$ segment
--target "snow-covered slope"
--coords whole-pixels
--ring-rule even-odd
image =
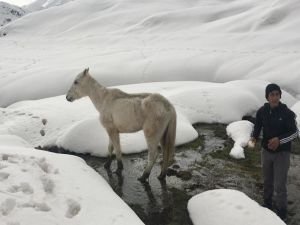
[[[64,94],[77,73],[87,66],[91,68],[98,80],[106,86],[157,81],[192,80],[218,82],[245,79],[255,79],[276,82],[293,95],[300,98],[299,68],[300,64],[300,34],[298,30],[300,23],[300,4],[298,0],[277,1],[271,0],[261,1],[257,0],[225,1],[218,0],[208,1],[191,1],[175,0],[157,1],[135,0],[100,0],[75,0],[62,5],[30,14],[0,30],[1,34],[6,33],[6,37],[1,37],[0,47],[2,52],[0,63],[0,86],[1,90],[0,105],[6,106],[17,101],[28,99],[36,99]],[[22,88],[28,84],[30,88]]]
[[[47,30],[47,35],[56,35],[61,33],[68,34],[73,34],[81,31],[85,31],[90,35],[94,34],[115,32],[126,33],[153,33],[157,34],[172,33],[177,34],[185,30],[189,36],[193,32],[241,33],[250,32],[260,32],[264,33],[281,32],[288,32],[299,33],[294,29],[300,26],[300,18],[298,17],[300,10],[300,2],[296,0],[279,1],[281,0],[251,1],[247,0],[235,1],[221,1],[223,0],[201,1],[165,0],[166,1],[126,0],[122,1],[114,0],[111,1],[105,0],[98,1],[94,0],[38,0],[30,5],[40,5],[40,7],[47,8],[53,6],[60,6],[38,15],[34,14],[25,21],[20,22],[24,27],[28,28],[25,33],[29,34],[33,31],[43,33]],[[46,18],[47,16],[48,20],[40,20],[44,26],[40,27],[35,27],[36,19]],[[57,23],[60,19],[60,26],[56,32],[48,28]],[[63,5],[71,1],[72,4]],[[69,28],[66,33],[65,27]]]
[[[21,17],[26,14],[25,10],[17,6],[9,4],[5,2],[0,1],[0,27],[5,25],[10,22]]]
[[[23,7],[27,10],[32,12],[48,8],[55,6],[59,6],[64,4],[70,1],[74,1],[72,0],[37,0]]]

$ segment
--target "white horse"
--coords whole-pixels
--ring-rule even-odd
[[[109,169],[112,161],[112,154],[114,149],[116,155],[118,168],[117,172],[121,172],[123,168],[121,148],[120,144],[119,133],[130,133],[143,130],[146,140],[148,148],[148,162],[145,170],[139,180],[144,182],[148,179],[152,168],[158,156],[158,145],[160,144],[163,151],[163,161],[160,174],[158,178],[163,179],[165,178],[168,166],[173,162],[174,156],[174,149],[176,133],[176,112],[173,106],[166,98],[159,94],[144,93],[136,94],[129,94],[117,89],[106,88],[98,83],[89,73],[89,69],[84,69],[76,78],[66,96],[67,100],[71,102],[82,97],[88,96],[100,114],[100,121],[107,132],[109,137],[109,143],[108,148],[109,156],[104,168]]]

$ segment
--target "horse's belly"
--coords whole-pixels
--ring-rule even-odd
[[[142,129],[142,124],[138,123],[136,122],[138,121],[132,121],[128,123],[124,123],[124,121],[119,121],[121,122],[115,121],[114,124],[120,133],[129,133],[138,131]]]
[[[114,115],[113,118],[113,122],[118,131],[122,133],[129,133],[138,131],[142,129],[143,125],[142,121],[143,121],[141,117],[136,115],[128,114],[125,112],[121,113],[118,113],[118,115]]]
[[[141,99],[135,98],[131,99],[120,99],[115,101],[112,108],[112,116],[113,122],[115,126],[119,131],[120,132],[124,133],[135,132],[141,130],[143,126],[144,118],[142,109],[141,104]]]

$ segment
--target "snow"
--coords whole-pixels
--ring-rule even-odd
[[[194,196],[189,200],[188,205],[188,211],[194,225],[241,225],[239,224],[248,225],[286,225],[275,213],[268,209],[260,206],[259,204],[251,199],[243,193],[235,190],[225,189],[217,189],[215,190],[210,190]]]
[[[198,134],[191,124],[200,122],[229,124],[228,133],[235,141],[232,157],[243,158],[243,150],[252,125],[240,119],[246,115],[254,115],[257,109],[265,103],[264,88],[270,82],[278,83],[283,89],[283,102],[295,111],[300,125],[300,85],[299,81],[300,51],[300,34],[298,30],[300,23],[300,2],[296,0],[279,1],[269,0],[261,1],[257,0],[225,1],[221,0],[199,1],[168,0],[162,1],[130,0],[73,0],[37,0],[32,6],[34,10],[43,9],[29,14],[0,28],[0,90],[0,151],[2,155],[0,177],[3,184],[0,194],[0,210],[7,224],[21,224],[24,220],[30,224],[43,223],[84,224],[88,221],[100,221],[104,224],[114,224],[113,218],[121,224],[137,224],[142,223],[135,215],[112,191],[103,179],[76,157],[62,156],[36,150],[32,147],[62,147],[71,151],[99,156],[107,156],[107,136],[98,119],[99,115],[87,97],[71,104],[65,100],[65,94],[78,73],[89,66],[91,73],[102,85],[119,88],[129,93],[146,92],[157,92],[169,99],[176,109],[178,118],[176,145],[186,143],[196,138]],[[194,207],[189,203],[189,209],[207,212],[198,215],[190,213],[195,224],[216,220],[216,224],[224,224],[224,218],[228,218],[228,224],[242,223],[264,219],[265,224],[282,224],[272,213],[261,208],[242,194],[232,191],[221,191],[224,201],[220,201],[217,194],[209,194],[208,201],[203,197]],[[124,153],[140,152],[146,149],[143,133],[121,134],[121,143]],[[26,217],[29,210],[33,216]],[[219,208],[224,203],[226,207]]]
[[[296,119],[299,131],[300,129],[300,102],[299,100],[296,104],[295,103],[291,109],[296,113]]]
[[[29,148],[13,146],[4,146],[1,141],[0,152],[0,179],[1,183],[0,194],[0,210],[1,224],[37,224],[41,225],[64,224],[99,224],[108,225],[117,224],[121,225],[126,224],[142,225],[142,222],[135,214],[113,191],[103,178],[100,176],[80,158],[68,155],[61,155],[33,149]]]
[[[5,2],[0,1],[0,27],[5,25],[10,22],[23,16],[26,14],[25,10],[21,8],[14,5],[9,4]]]
[[[5,2],[12,4],[17,5],[21,7],[28,4],[32,3],[34,0],[5,0]]]
[[[20,137],[15,135],[0,135],[0,141],[1,145],[8,146],[26,147],[31,147],[31,145],[26,141]]]
[[[29,4],[27,4],[23,7],[27,10],[32,12],[45,9],[56,6],[59,6],[64,4],[70,1],[74,1],[72,0],[35,0],[37,1],[33,1]]]
[[[230,156],[237,159],[241,159],[245,158],[244,152],[244,148],[248,145],[254,125],[250,122],[246,120],[242,120],[244,121],[237,121],[229,124],[226,128],[227,135],[233,139],[235,143],[233,147],[230,152]]]

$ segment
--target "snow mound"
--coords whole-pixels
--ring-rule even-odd
[[[64,95],[56,97],[32,101],[25,101],[16,103],[6,108],[0,109],[0,123],[1,125],[0,134],[7,135],[15,135],[25,140],[32,146],[51,147],[55,146],[79,153],[90,153],[97,156],[107,156],[108,136],[106,132],[100,123],[98,113],[88,97],[71,103],[66,100]],[[194,140],[198,135],[197,131],[193,128],[192,124],[201,122],[210,123],[229,123],[240,120],[245,115],[254,115],[258,107],[264,103],[264,99],[263,95],[265,86],[265,82],[257,81],[235,81],[222,84],[211,83],[207,82],[166,82],[148,83],[119,86],[117,87],[129,93],[148,92],[155,92],[164,95],[174,106],[177,112],[177,125],[176,146]],[[120,138],[123,153],[133,153],[140,152],[147,149],[143,132],[138,132],[129,134],[121,134]],[[283,94],[283,100],[290,106],[297,102],[294,98],[284,91]],[[243,144],[243,141],[239,140],[238,144]]]
[[[297,126],[298,124],[298,128],[300,131],[300,102],[299,100],[296,104],[295,103],[291,109],[295,112],[296,116]]]
[[[244,151],[244,147],[246,147],[250,139],[254,124],[246,120],[242,120],[244,121],[237,121],[229,124],[226,128],[227,135],[234,140],[234,147],[231,149],[230,156],[237,159],[245,158]]]
[[[7,135],[1,135],[0,133],[0,142],[2,146],[10,146],[27,147],[34,147],[31,145],[26,141],[20,137],[15,135],[11,135],[5,134]]]
[[[243,193],[235,190],[223,189],[219,189],[217,190],[212,190],[204,192],[193,197],[189,200],[188,205],[188,210],[191,218],[194,225],[242,225],[261,225],[263,222],[263,225],[285,225],[285,223],[273,212],[266,208],[261,207],[259,204],[251,199]]]
[[[104,179],[100,176],[81,159],[73,156],[50,153],[29,148],[21,148],[16,146],[6,147],[0,145],[0,180],[1,184],[0,197],[0,206],[1,224],[37,224],[41,225],[60,224],[72,225],[73,224],[86,224],[87,220],[92,225],[104,224],[107,225],[117,224],[121,225],[126,224],[142,225],[142,222],[135,214],[114,192]]]

